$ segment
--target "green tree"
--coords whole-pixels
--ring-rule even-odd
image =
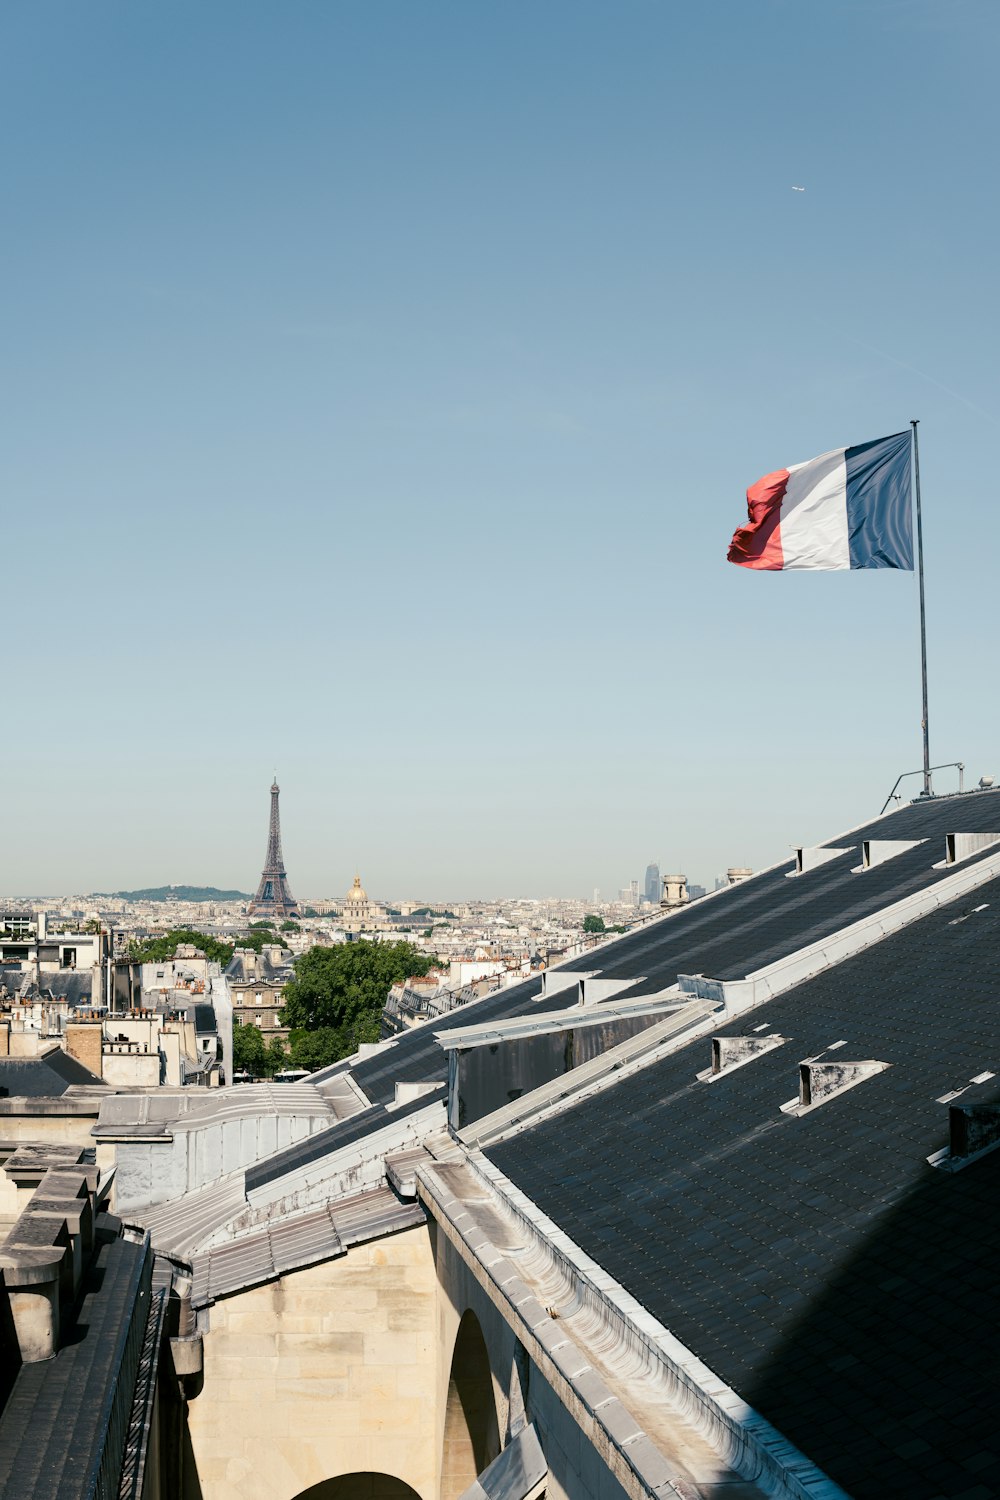
[[[219,962],[224,968],[230,961],[233,954],[233,945],[192,929],[173,929],[164,936],[130,944],[129,957],[132,962],[163,962],[174,957],[178,945],[193,945],[210,960]]]
[[[255,922],[250,924],[250,931],[262,931],[272,933],[274,932],[273,924],[269,922],[264,921],[262,922]]]
[[[233,1062],[235,1071],[246,1071],[256,1078],[263,1076],[265,1070],[266,1048],[261,1031],[252,1023],[233,1026]]]
[[[380,1016],[391,986],[409,977],[425,975],[436,960],[406,942],[379,943],[361,940],[329,948],[313,947],[297,960],[294,977],[284,989],[283,1024],[296,1031],[336,1030],[346,1034],[340,1056],[347,1056],[354,1048],[350,1041],[378,1040]]]
[[[281,932],[295,931],[299,930],[299,922],[289,919],[281,923],[280,928]]]
[[[288,1056],[280,1038],[272,1038],[270,1042],[266,1042],[261,1030],[251,1022],[234,1026],[233,1037],[233,1049],[234,1071],[247,1071],[255,1078],[271,1076],[287,1065]]]
[[[378,1041],[380,1027],[377,1019],[368,1019],[348,1028],[320,1028],[314,1031],[296,1030],[290,1034],[290,1060],[293,1067],[315,1071],[352,1054],[362,1042]]]
[[[274,1037],[267,1045],[265,1053],[265,1071],[269,1077],[286,1067],[288,1060],[288,1055],[281,1039]]]
[[[281,941],[277,934],[271,929],[256,928],[236,939],[236,946],[246,949],[250,949],[259,954],[265,946],[276,944],[280,946]]]
[[[583,928],[584,933],[604,933],[606,929],[604,919],[598,915],[594,914],[589,914],[584,917]]]

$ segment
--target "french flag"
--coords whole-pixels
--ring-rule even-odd
[[[749,522],[734,533],[727,558],[736,565],[759,570],[809,569],[836,570],[872,568],[914,569],[910,492],[911,434],[909,430],[858,446],[840,448],[800,464],[765,475],[747,490]]]

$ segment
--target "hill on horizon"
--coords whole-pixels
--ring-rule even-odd
[[[242,891],[187,885],[166,885],[159,887],[116,891],[109,893],[92,893],[96,895],[109,895],[120,899],[131,900],[164,901],[172,899],[192,902],[250,900],[250,894]]]

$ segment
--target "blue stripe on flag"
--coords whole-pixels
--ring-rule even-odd
[[[846,450],[846,490],[850,569],[887,568],[914,570],[910,476],[911,432],[907,431]]]

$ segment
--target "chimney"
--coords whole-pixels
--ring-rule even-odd
[[[662,896],[660,904],[661,909],[672,910],[686,904],[689,900],[687,889],[686,874],[671,874],[662,876]]]
[[[730,867],[727,871],[727,878],[729,886],[734,886],[750,878],[753,873],[751,867]]]
[[[103,1023],[98,1020],[81,1021],[77,1020],[67,1023],[65,1034],[66,1051],[99,1077],[103,1076],[102,1054],[103,1036]]]

